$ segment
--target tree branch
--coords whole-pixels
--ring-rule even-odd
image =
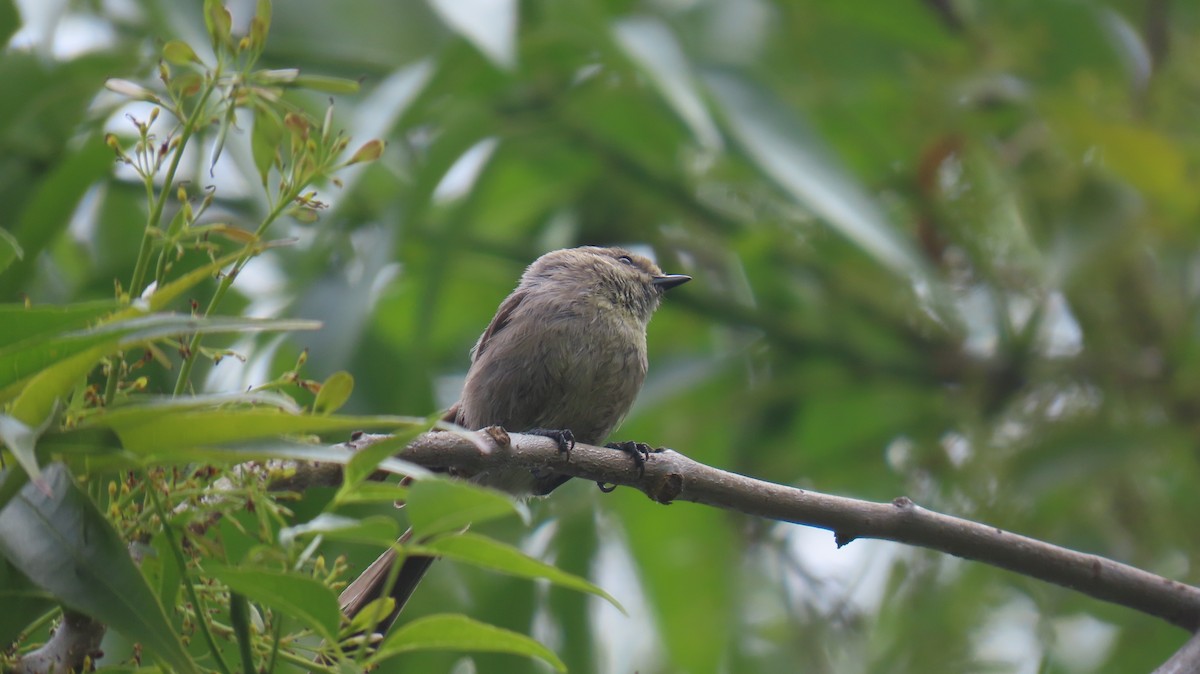
[[[12,674],[37,674],[75,671],[83,666],[87,659],[97,653],[106,630],[105,625],[83,614],[64,609],[62,620],[50,639],[39,648],[24,655],[17,660],[12,670]]]
[[[669,449],[651,454],[641,473],[628,454],[608,448],[577,444],[570,453],[560,453],[553,441],[539,436],[508,434],[498,427],[472,433],[438,432],[423,434],[400,453],[399,458],[431,468],[452,468],[465,474],[502,469],[547,469],[593,481],[637,488],[657,502],[690,501],[761,517],[834,531],[839,547],[859,538],[872,538],[919,546],[982,562],[1075,590],[1092,597],[1147,613],[1194,633],[1200,626],[1200,589],[1099,556],[1070,550],[995,527],[926,510],[904,496],[885,504],[819,493],[760,480],[706,466]],[[372,442],[381,436],[361,436],[351,446]]]
[[[1192,636],[1192,637],[1162,665],[1155,669],[1152,674],[1192,674],[1200,670],[1200,632]]]

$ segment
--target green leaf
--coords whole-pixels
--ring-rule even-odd
[[[635,62],[641,66],[667,102],[690,128],[697,141],[706,148],[720,149],[722,145],[720,133],[710,115],[697,88],[687,59],[670,28],[660,20],[642,17],[619,20],[614,24],[613,31],[617,41]]]
[[[40,429],[36,429],[9,415],[0,415],[0,439],[30,479],[41,488],[45,490],[45,484],[41,477],[41,472],[37,462],[36,451],[37,440],[45,426]]]
[[[310,627],[328,641],[334,641],[341,615],[336,598],[332,591],[322,583],[309,577],[259,569],[234,568],[212,563],[204,563],[204,571],[238,593],[256,602],[277,610],[283,615],[295,618]]]
[[[624,613],[626,612],[619,602],[605,591],[580,577],[530,557],[516,548],[487,537],[467,532],[461,534],[442,537],[426,543],[408,547],[408,553],[443,557],[469,563],[484,568],[518,577],[532,579],[545,579],[556,585],[603,598]]]
[[[27,382],[24,388],[12,404],[9,412],[13,417],[30,426],[40,426],[46,423],[61,398],[67,395],[97,364],[106,353],[104,347],[94,347],[89,350],[66,358],[39,372]]]
[[[61,398],[67,395],[95,366],[104,353],[100,348],[93,349],[65,359],[40,372],[29,381],[9,409],[9,414],[0,419],[0,435],[18,462],[36,485],[44,488],[37,463],[35,448],[37,440],[49,426]]]
[[[350,94],[358,92],[360,86],[359,81],[343,78],[313,75],[299,75],[290,82],[291,86],[329,93],[340,94]]]
[[[407,501],[408,487],[388,483],[371,481],[364,481],[350,488],[342,487],[335,499],[335,503],[339,505],[358,503],[384,503],[402,501]]]
[[[206,29],[210,36],[213,49],[216,50],[219,45],[231,46],[232,17],[219,0],[204,0],[204,16]]]
[[[373,659],[379,661],[404,653],[427,650],[443,650],[505,653],[539,658],[560,672],[566,672],[566,667],[554,653],[530,637],[455,614],[439,614],[418,619],[404,625],[387,637]]]
[[[39,336],[47,336],[60,332],[83,329],[119,309],[121,305],[115,300],[101,300],[54,306],[36,306],[28,307],[22,304],[0,304],[0,323],[6,327],[0,334],[0,348]]]
[[[50,595],[36,586],[4,557],[0,555],[0,604],[6,608],[0,612],[0,643],[9,644],[15,641],[31,622],[57,606]]]
[[[178,449],[276,437],[284,435],[346,433],[366,428],[405,428],[423,422],[419,419],[389,416],[318,416],[286,413],[279,410],[259,407],[246,408],[186,409],[166,414],[159,405],[142,406],[124,406],[107,414],[94,416],[80,424],[80,428],[97,427],[108,428],[116,432],[126,450],[148,456],[162,456]],[[350,453],[342,452],[348,458]]]
[[[24,256],[24,252],[16,238],[6,229],[0,228],[0,272],[2,272],[15,260],[21,260]]]
[[[38,183],[22,209],[6,216],[6,225],[23,250],[23,258],[19,261],[9,260],[8,264],[2,265],[5,281],[12,286],[26,277],[39,254],[66,229],[71,220],[71,216],[83,195],[96,181],[105,177],[111,170],[114,154],[104,143],[100,134],[87,138],[79,150],[71,153],[54,166]],[[4,295],[4,299],[12,299],[12,295]],[[57,98],[53,105],[61,105]],[[15,133],[11,128],[6,133]]]
[[[416,424],[395,433],[391,437],[370,444],[359,449],[347,465],[344,485],[335,499],[339,503],[344,492],[354,489],[374,472],[381,461],[398,453],[419,435],[429,430],[438,420],[440,412]]]
[[[0,44],[7,44],[12,35],[20,28],[21,24],[20,16],[13,1],[11,0],[0,0]],[[0,643],[4,640],[0,637]]]
[[[321,385],[313,404],[314,415],[328,415],[341,408],[349,398],[354,388],[354,377],[346,371],[339,371],[330,375]]]
[[[895,272],[906,275],[915,274],[926,277],[925,265],[916,253],[911,242],[901,237],[889,223],[874,200],[846,175],[842,173],[815,135],[803,128],[797,116],[786,109],[784,105],[740,78],[719,72],[707,77],[707,83],[723,110],[726,123],[752,163],[791,197],[810,208],[850,241]]]
[[[180,334],[197,333],[247,332],[269,330],[285,331],[318,329],[321,324],[313,321],[237,318],[204,318],[173,314],[154,314],[110,323],[88,329],[71,332],[48,339],[29,339],[0,349],[0,390],[73,355],[94,349],[102,356],[147,341]]]
[[[272,14],[272,5],[270,0],[257,0],[255,16],[251,20],[249,37],[253,46],[256,50],[261,51],[266,42],[270,29]]]
[[[256,105],[251,136],[251,147],[253,159],[263,186],[267,185],[271,169],[276,163],[279,157],[279,148],[283,138],[283,124],[276,111],[265,105]]]
[[[172,40],[165,43],[162,51],[164,59],[173,64],[180,65],[199,64],[200,60],[192,48],[187,43],[177,40]]]
[[[48,590],[63,603],[108,625],[130,640],[139,642],[174,671],[191,673],[198,671],[169,622],[155,595],[135,565],[125,543],[91,501],[76,485],[66,468],[60,464],[51,464],[45,472],[49,495],[27,485],[0,513],[0,552],[18,569],[35,583]]]
[[[273,460],[319,462],[343,465],[351,459],[351,453],[342,449],[281,438],[258,439],[244,442],[233,442],[220,446],[183,445],[160,453],[148,448],[142,448],[145,453],[137,454],[126,451],[118,437],[101,428],[87,428],[45,434],[38,445],[48,452],[59,452],[68,457],[87,457],[89,470],[112,469],[128,469],[153,463],[176,465],[190,463],[234,464],[249,461],[266,461]],[[379,464],[379,469],[403,476],[425,476],[430,473],[420,466],[390,457]],[[5,483],[0,489],[0,506],[3,502]],[[26,473],[17,471],[21,477]]]
[[[472,523],[478,523],[520,512],[510,497],[501,492],[458,481],[438,478],[419,480],[410,486],[406,501],[411,525],[418,539],[422,539],[438,534],[456,531]]]
[[[390,546],[400,535],[400,526],[395,520],[382,515],[371,516],[361,519],[350,518],[327,513],[322,513],[312,520],[304,524],[283,528],[278,535],[283,546],[291,546],[296,538],[320,535],[328,539],[376,545],[383,547]]]

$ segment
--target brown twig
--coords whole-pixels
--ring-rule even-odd
[[[885,504],[819,493],[755,479],[707,466],[668,449],[650,455],[643,472],[638,470],[628,454],[603,447],[577,444],[569,454],[560,453],[555,443],[543,437],[505,433],[499,429],[485,429],[474,434],[441,432],[422,435],[400,453],[399,458],[432,468],[452,466],[466,474],[499,468],[545,468],[589,480],[637,488],[657,502],[690,501],[761,517],[832,530],[840,546],[859,538],[874,538],[919,546],[982,562],[1075,590],[1092,597],[1153,615],[1194,633],[1200,626],[1200,589],[1096,555],[1074,551],[991,526],[926,510],[904,496]]]

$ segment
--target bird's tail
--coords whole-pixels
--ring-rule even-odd
[[[344,589],[339,598],[339,604],[343,614],[352,619],[369,603],[384,596],[394,566],[399,559],[400,566],[389,593],[395,602],[391,612],[377,621],[375,633],[385,634],[397,618],[408,600],[435,558],[427,556],[415,555],[404,557],[401,561],[395,548],[389,548]],[[398,545],[406,542],[413,536],[410,528],[397,540]]]

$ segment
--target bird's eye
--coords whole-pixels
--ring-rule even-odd
[[[633,260],[630,256],[626,255],[622,255],[617,259],[622,263],[630,266],[634,266]]]

